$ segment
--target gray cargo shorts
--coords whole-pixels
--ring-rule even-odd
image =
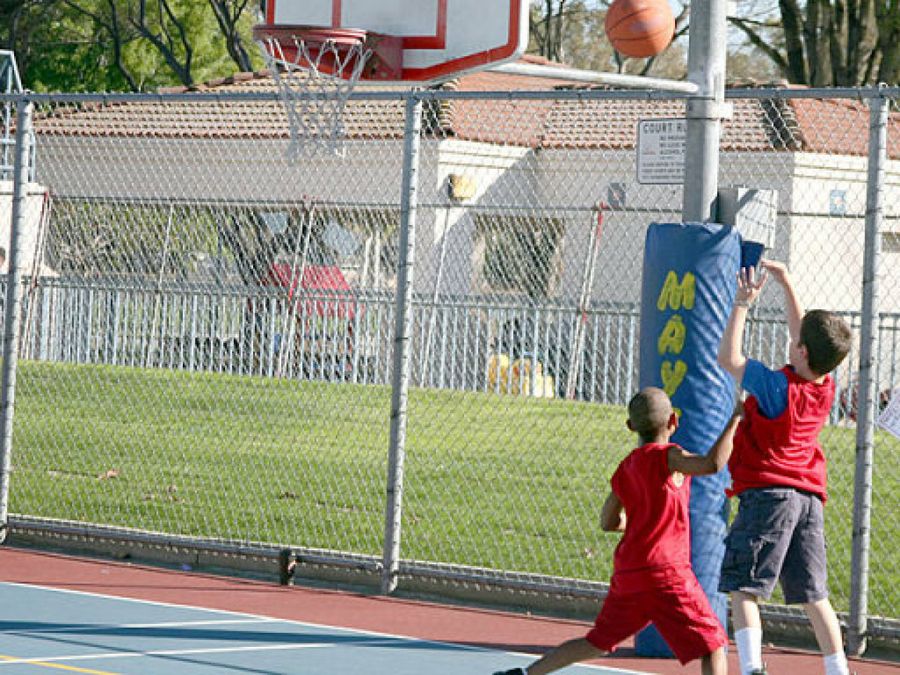
[[[787,604],[805,604],[828,598],[823,504],[818,496],[789,487],[747,489],[739,495],[739,510],[726,538],[726,546],[719,586],[721,592],[739,591],[768,599],[779,581]]]

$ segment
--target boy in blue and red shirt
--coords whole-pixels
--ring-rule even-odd
[[[670,438],[677,428],[678,419],[663,389],[648,387],[636,394],[629,403],[627,427],[637,433],[641,444],[620,463],[611,480],[612,489],[601,510],[601,527],[606,531],[625,531],[614,553],[614,569],[608,594],[592,628],[586,636],[565,642],[525,669],[517,668],[498,675],[540,675],[613,651],[619,643],[653,622],[682,664],[701,658],[703,675],[725,675],[727,668],[725,649],[727,637],[691,568],[688,503],[690,476],[716,473],[724,467],[732,451],[732,441],[740,416],[733,417],[707,456],[695,455],[670,442]]]
[[[838,620],[828,599],[823,507],[826,500],[826,459],[817,438],[827,419],[834,399],[835,385],[829,373],[840,364],[850,349],[852,334],[846,322],[831,312],[816,309],[804,315],[785,265],[763,260],[758,278],[751,267],[740,270],[734,305],[719,348],[718,360],[748,394],[742,421],[735,436],[733,454],[729,462],[733,485],[728,493],[739,497],[739,510],[727,536],[719,590],[731,594],[732,618],[742,675],[765,674],[761,653],[762,633],[758,598],[768,598],[780,580],[787,604],[801,604],[808,615],[825,660],[826,675],[848,675]],[[776,372],[742,354],[742,340],[748,309],[758,296],[769,276],[783,286],[790,339],[789,364]]]

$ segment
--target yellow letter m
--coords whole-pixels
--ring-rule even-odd
[[[679,310],[682,306],[686,309],[692,309],[694,305],[696,281],[693,273],[689,272],[685,273],[683,279],[680,283],[677,276],[674,271],[669,271],[667,275],[661,292],[657,302],[657,308],[661,311],[668,307],[674,310]]]

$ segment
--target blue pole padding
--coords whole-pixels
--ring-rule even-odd
[[[680,417],[679,426],[672,440],[689,451],[701,454],[707,453],[723,429],[734,407],[734,379],[716,363],[717,352],[736,292],[736,274],[741,263],[741,239],[732,227],[711,223],[653,223],[648,228],[645,244],[641,297],[640,387],[657,386],[667,391]],[[691,484],[690,508],[691,528],[691,557],[693,568],[723,626],[727,626],[727,600],[717,589],[724,550],[728,503],[724,491],[730,480],[727,469],[715,475],[693,477]],[[636,636],[636,650],[639,656],[672,656],[671,651],[654,627],[650,626]]]

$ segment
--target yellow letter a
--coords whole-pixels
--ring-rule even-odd
[[[658,351],[660,355],[670,352],[677,354],[681,352],[684,346],[686,332],[686,328],[680,315],[676,314],[670,317],[663,329],[658,339]]]

